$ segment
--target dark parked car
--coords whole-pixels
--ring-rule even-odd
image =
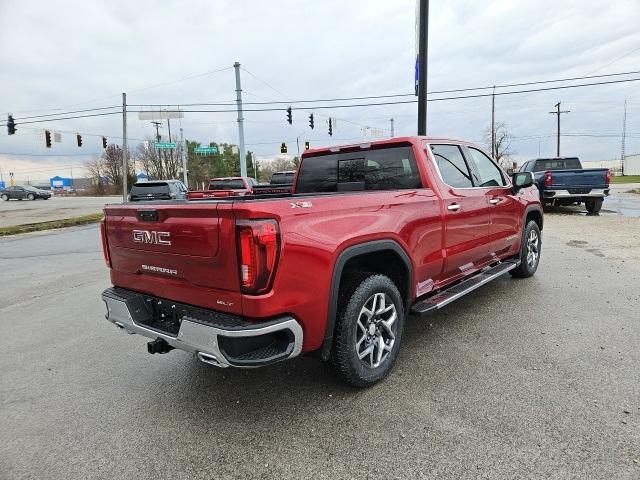
[[[186,199],[187,188],[180,180],[163,180],[161,181],[152,181],[138,182],[133,185],[130,191],[129,197],[129,201],[164,200]]]
[[[52,196],[50,191],[41,190],[31,186],[10,186],[0,191],[0,198],[4,201],[14,199],[21,200],[25,199],[30,200],[42,199],[46,200]]]

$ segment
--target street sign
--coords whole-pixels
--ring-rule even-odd
[[[184,112],[179,108],[174,109],[166,109],[143,111],[138,111],[138,120],[160,121],[168,119],[184,118]]]
[[[156,149],[175,149],[176,147],[176,143],[174,142],[155,142],[154,146],[155,146]]]
[[[218,148],[215,146],[207,146],[205,147],[195,147],[193,150],[194,153],[201,154],[213,154],[218,152]]]

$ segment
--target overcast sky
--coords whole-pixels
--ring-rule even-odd
[[[128,92],[128,103],[180,104],[202,102],[231,101],[235,98],[234,69],[199,75],[233,66],[234,61],[240,61],[245,102],[275,101],[413,93],[415,53],[415,0],[349,0],[273,0],[265,2],[243,0],[119,1],[0,1],[0,111],[4,121],[8,111],[19,117],[48,113],[54,108],[72,110],[121,104],[120,92]],[[475,0],[431,1],[429,40],[429,91],[640,70],[640,1],[550,0],[502,0],[482,2]],[[555,117],[548,113],[559,100],[570,113],[562,117],[563,132],[601,136],[564,137],[562,153],[592,160],[619,158],[624,99],[628,99],[628,153],[640,151],[640,81],[621,84],[497,97],[496,114],[515,137],[512,149],[518,160],[555,154]],[[416,132],[417,104],[317,110],[315,131],[308,129],[308,111],[294,111],[293,127],[286,123],[284,112],[246,112],[246,146],[260,157],[277,156],[282,140],[295,152],[295,139],[310,140],[313,146],[362,140],[362,126],[389,130],[389,119],[394,117],[396,135],[410,135]],[[75,132],[105,136],[118,143],[123,129],[118,115],[19,126],[17,135],[8,137],[5,126],[0,132],[0,170],[20,172],[19,178],[43,178],[67,172],[101,151],[101,138],[84,135],[84,148],[75,147]],[[429,103],[428,133],[480,142],[491,118],[490,98]],[[186,114],[181,123],[187,138],[203,142],[238,142],[235,113]],[[129,137],[141,140],[154,134],[152,125],[129,115]],[[62,142],[45,149],[43,128],[62,132]],[[332,139],[328,136],[324,123],[328,115],[339,119]],[[172,135],[178,132],[179,121],[173,122]],[[640,78],[639,74],[621,78]]]

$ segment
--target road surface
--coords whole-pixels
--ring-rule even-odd
[[[164,478],[185,479],[262,478],[489,478],[494,479],[537,478],[640,479],[640,288],[639,242],[630,240],[631,261],[598,246],[606,232],[593,236],[594,231],[613,227],[634,237],[640,220],[611,215],[598,224],[594,216],[547,214],[542,259],[537,276],[526,280],[502,279],[476,291],[433,316],[409,321],[405,344],[394,371],[385,382],[364,391],[343,386],[314,358],[303,358],[257,370],[221,370],[201,363],[183,351],[150,356],[142,337],[125,335],[105,321],[100,292],[109,285],[95,225],[0,239],[0,366],[0,479],[115,479]]]

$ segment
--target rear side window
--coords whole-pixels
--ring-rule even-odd
[[[431,145],[431,149],[435,159],[436,164],[438,168],[443,181],[448,185],[455,188],[469,188],[474,186],[469,168],[460,149],[457,145]]]
[[[301,193],[368,190],[418,189],[422,187],[421,181],[411,146],[369,150],[340,154],[332,154],[308,157],[303,160],[298,177],[297,192]]]
[[[566,159],[552,159],[536,160],[534,170],[536,172],[550,170],[581,169],[581,165],[578,158],[568,158]]]
[[[245,187],[244,182],[240,179],[223,179],[219,180],[214,180],[210,181],[208,190],[221,190],[244,189]]]

